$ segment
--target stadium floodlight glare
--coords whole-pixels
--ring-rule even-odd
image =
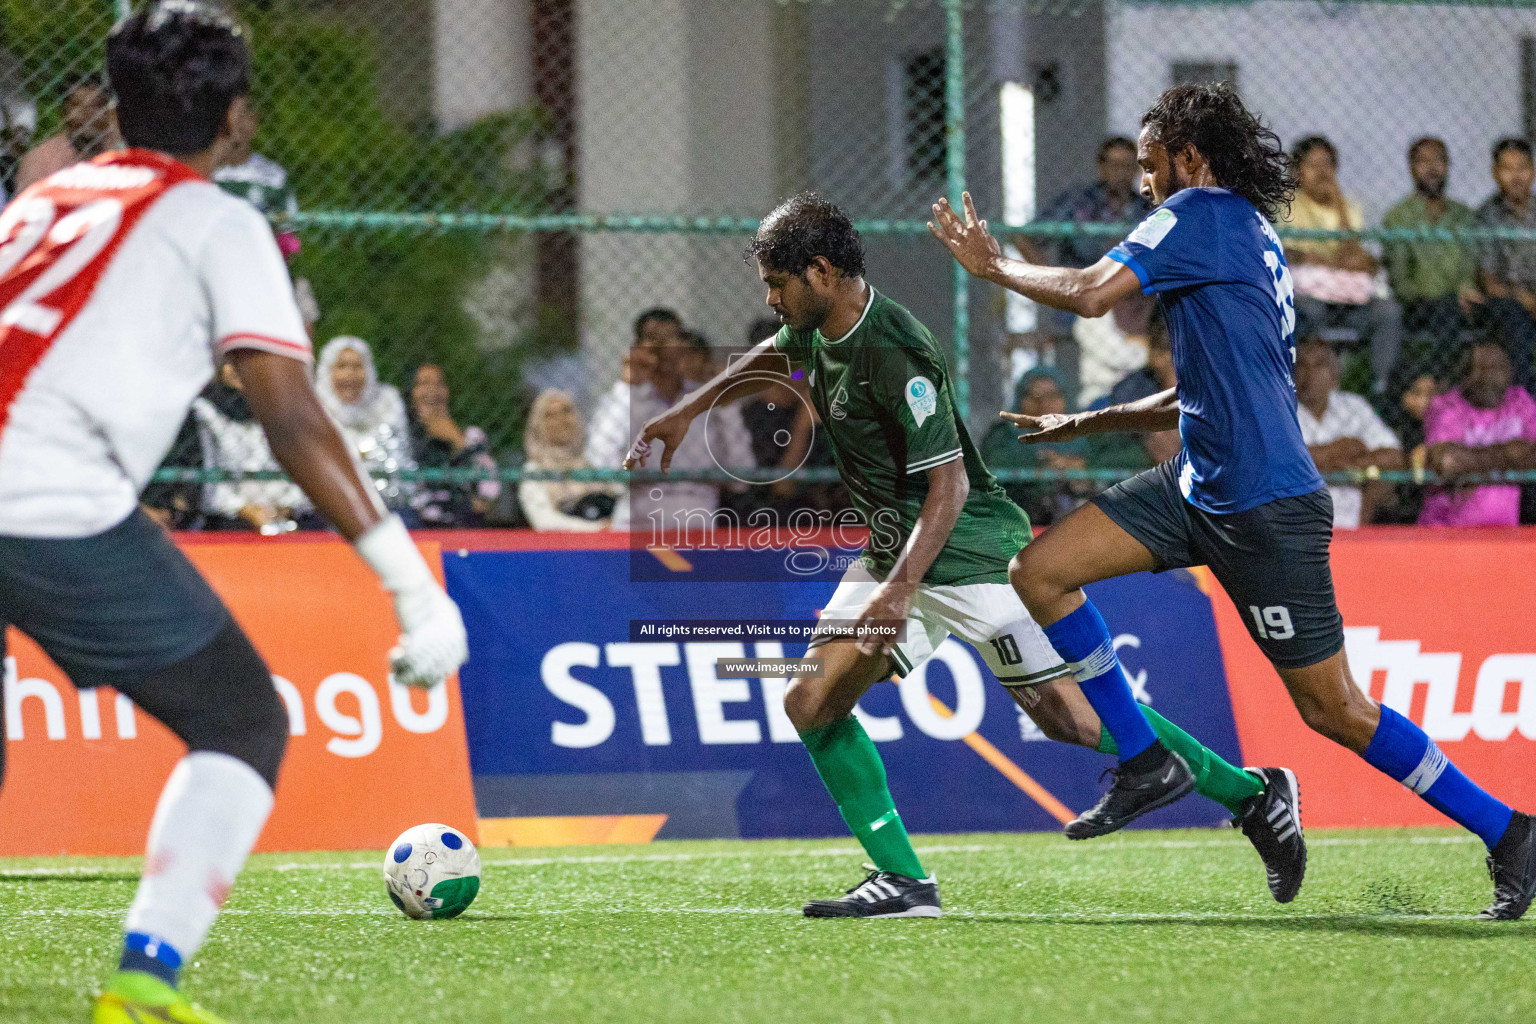
[[[1003,215],[1005,224],[1023,224],[1036,216],[1036,145],[1034,96],[1031,87],[1015,82],[1002,84],[1000,93]],[[1006,329],[1011,333],[1022,333],[1034,330],[1038,324],[1038,309],[1034,301],[1010,291],[1006,297]],[[1007,243],[1004,248],[1007,255],[1018,259],[1021,255],[1016,246]]]

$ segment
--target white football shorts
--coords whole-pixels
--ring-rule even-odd
[[[983,583],[954,586],[920,586],[913,598],[903,640],[891,650],[897,673],[903,677],[930,658],[939,644],[952,634],[978,650],[996,678],[1007,687],[1026,687],[1071,675],[1070,671],[1022,603],[1013,587],[1005,583]],[[821,615],[822,620],[850,624],[857,619],[879,582],[861,562],[855,562],[846,572]],[[810,650],[834,638],[818,634],[809,645]]]

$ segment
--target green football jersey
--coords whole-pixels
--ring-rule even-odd
[[[905,546],[928,493],[927,470],[961,458],[971,487],[958,522],[922,582],[932,586],[1007,581],[1007,563],[1032,537],[1029,520],[987,469],[955,407],[947,365],[930,332],[904,308],[873,290],[863,316],[849,333],[834,342],[815,330],[781,329],[774,342],[776,350],[806,369],[811,394],[841,477],[871,531],[864,558],[872,573],[884,578]]]

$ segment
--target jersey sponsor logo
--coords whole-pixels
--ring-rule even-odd
[[[844,420],[847,415],[845,407],[849,397],[845,384],[839,387],[830,404],[829,408],[831,417],[836,420]]]
[[[935,413],[937,406],[937,391],[933,384],[924,376],[916,376],[907,383],[905,390],[906,401],[919,429],[923,425],[924,421]]]
[[[1177,215],[1172,211],[1165,208],[1156,211],[1141,223],[1127,238],[1127,242],[1137,243],[1149,249],[1155,249],[1177,223]]]

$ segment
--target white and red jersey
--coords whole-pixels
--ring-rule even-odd
[[[170,448],[192,402],[209,381],[223,352],[253,347],[306,361],[313,355],[282,256],[268,224],[253,208],[166,155],[128,149],[65,169],[27,189],[0,216],[0,535],[63,538],[95,535],[119,523],[133,511],[139,494]]]

